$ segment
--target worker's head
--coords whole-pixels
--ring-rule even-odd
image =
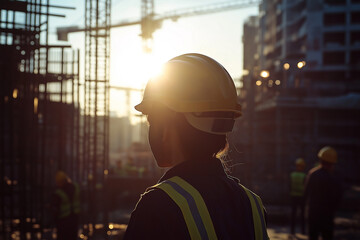
[[[333,170],[334,166],[337,162],[337,153],[335,149],[329,146],[324,146],[326,147],[321,148],[319,152],[318,153],[318,157],[320,161],[321,166],[329,170]]]
[[[164,65],[162,73],[155,78],[150,80],[147,84],[142,102],[134,108],[148,116],[148,120],[150,125],[149,134],[149,139],[152,150],[159,166],[172,166],[171,159],[176,158],[180,154],[187,159],[192,158],[204,158],[214,155],[225,147],[226,143],[226,133],[231,132],[236,118],[240,116],[240,106],[237,102],[236,90],[232,79],[224,67],[214,60],[206,56],[199,54],[186,54],[173,58]]]
[[[298,171],[304,171],[305,167],[306,163],[305,165],[305,162],[303,158],[297,158],[295,162],[297,172]]]
[[[55,176],[55,181],[57,186],[60,187],[64,186],[65,183],[69,181],[69,179],[65,172],[60,170],[58,171],[57,172]]]

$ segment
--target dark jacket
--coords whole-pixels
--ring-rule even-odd
[[[340,182],[328,171],[321,167],[316,167],[309,171],[309,172],[305,189],[305,198],[308,203],[309,207],[309,217],[316,216],[325,216],[332,217],[337,209],[342,195],[341,186]]]
[[[179,176],[188,182],[199,191],[205,202],[209,211],[218,239],[245,239],[249,240],[254,239],[254,229],[250,202],[245,192],[242,187],[238,185],[237,179],[233,179],[224,172],[221,162],[217,159],[212,159],[205,161],[187,161],[180,164],[167,171],[160,181],[168,179],[174,176]],[[124,239],[190,239],[190,238],[184,218],[179,208],[166,193],[159,189],[153,189],[142,195],[132,214]]]

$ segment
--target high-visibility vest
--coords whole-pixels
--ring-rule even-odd
[[[55,192],[55,194],[59,196],[61,200],[60,207],[59,211],[58,218],[63,218],[68,216],[72,214],[71,213],[79,214],[80,212],[81,207],[80,206],[80,189],[78,185],[76,184],[74,184],[75,189],[73,198],[74,199],[70,200],[67,194],[61,189],[57,189]]]
[[[176,176],[155,185],[149,189],[157,188],[163,190],[179,207],[184,217],[191,239],[218,239],[214,228],[213,223],[206,205],[200,193],[191,185],[183,179],[177,176]],[[260,197],[255,194],[240,184],[246,192],[251,204],[254,225],[255,239],[258,240],[265,240],[269,239],[267,234],[264,213],[264,208]]]
[[[303,196],[304,192],[304,181],[305,183],[306,174],[302,172],[301,172],[296,171],[291,173],[291,188],[290,195],[293,196]]]

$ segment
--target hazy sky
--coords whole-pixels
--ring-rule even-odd
[[[242,72],[242,42],[243,22],[251,15],[255,15],[259,12],[256,6],[241,9],[205,15],[181,18],[174,22],[170,20],[164,21],[161,29],[155,32],[153,50],[151,54],[143,54],[140,33],[140,26],[133,26],[114,29],[111,32],[111,66],[110,85],[142,88],[153,72],[163,63],[173,57],[184,53],[197,52],[210,56],[220,62],[229,72],[233,78],[239,78]],[[68,16],[64,19],[58,18],[51,18],[50,27],[50,39],[54,44],[56,40],[56,27],[74,25],[84,26],[84,0],[63,0],[61,1],[52,1],[50,3],[76,7],[76,10],[67,10],[53,9],[53,13],[64,13]],[[141,15],[141,0],[112,0],[112,24],[125,20],[139,20]],[[155,0],[155,12],[160,15],[167,11],[206,5],[226,1],[216,0]],[[125,102],[123,93],[116,91],[111,91],[111,110],[116,111],[121,115],[125,115],[126,107],[119,107]],[[83,52],[84,44],[84,33],[72,33],[69,38],[69,44]],[[135,103],[139,100],[135,93],[132,99]]]

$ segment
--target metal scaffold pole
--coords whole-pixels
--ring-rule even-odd
[[[110,32],[110,0],[86,0],[85,11],[85,72],[84,87],[85,91],[84,96],[84,119],[85,117],[84,130],[85,134],[83,140],[84,148],[84,172],[87,179],[87,192],[88,200],[87,207],[92,210],[87,217],[89,226],[90,234],[92,229],[96,223],[105,223],[105,231],[107,228],[107,222],[106,203],[100,199],[104,196],[104,182],[108,167],[108,152],[109,144],[108,140],[109,128],[109,86]],[[105,26],[101,30],[99,26]]]

